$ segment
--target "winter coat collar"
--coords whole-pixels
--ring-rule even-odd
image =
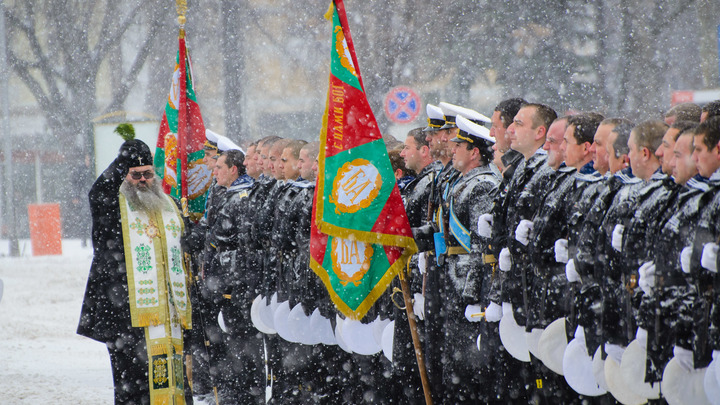
[[[232,183],[228,189],[229,192],[236,191],[242,189],[251,188],[254,183],[254,179],[245,173],[244,175],[240,176]]]
[[[634,175],[630,167],[628,167],[614,174],[614,176],[620,180],[624,184],[633,184],[638,183],[643,181]]]
[[[719,169],[715,171],[708,179],[710,183],[720,183],[720,169]]]
[[[687,188],[700,190],[704,192],[709,190],[710,186],[708,183],[708,180],[698,174],[692,178],[687,181],[686,186]]]
[[[315,186],[315,183],[301,177],[298,178],[298,179],[293,182],[293,186],[301,188],[310,188]]]

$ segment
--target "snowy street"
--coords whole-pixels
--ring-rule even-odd
[[[4,284],[4,292],[0,305],[0,394],[2,404],[47,404],[56,403],[79,404],[108,404],[113,402],[113,386],[108,354],[104,345],[75,334],[82,299],[92,256],[92,247],[82,248],[79,240],[63,240],[63,256],[31,257],[30,241],[20,241],[20,248],[23,258],[7,258],[8,241],[0,240],[0,278]]]

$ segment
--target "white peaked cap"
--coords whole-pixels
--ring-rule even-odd
[[[224,136],[220,135],[218,141],[217,140],[218,148],[221,152],[225,152],[231,150],[238,150],[244,153],[244,152],[241,147],[236,144],[231,140],[228,138]]]
[[[443,110],[439,107],[432,104],[428,104],[427,103],[426,108],[427,115],[429,119],[434,119],[443,120],[444,122],[444,117]]]
[[[462,116],[468,119],[477,123],[483,122],[486,123],[490,123],[492,119],[474,110],[460,106],[444,102],[440,102],[440,106],[445,115],[454,116]]]
[[[489,129],[481,125],[478,125],[460,115],[456,117],[456,123],[459,129],[471,135],[484,140],[491,143],[495,143],[495,140],[492,136],[491,138]]]
[[[211,130],[206,128],[205,132],[207,140],[208,140],[217,144],[218,141],[221,136],[222,138],[222,136]]]

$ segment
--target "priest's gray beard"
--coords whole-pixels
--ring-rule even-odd
[[[125,180],[120,187],[120,191],[125,197],[131,206],[145,213],[160,213],[161,211],[170,209],[169,200],[160,186],[159,182],[145,183],[144,187],[141,183],[134,185]]]

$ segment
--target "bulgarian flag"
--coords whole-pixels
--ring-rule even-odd
[[[334,0],[326,18],[332,18],[331,64],[328,96],[320,135],[319,172],[313,208],[311,238],[311,267],[324,283],[335,305],[346,316],[353,319],[362,319],[375,302],[384,292],[392,280],[405,266],[407,260],[417,249],[381,134],[365,94],[342,0]]]
[[[179,48],[171,86],[159,131],[154,160],[155,172],[161,177],[164,191],[174,197],[182,200],[184,212],[187,201],[187,210],[192,219],[198,220],[204,211],[206,195],[211,183],[211,172],[203,162],[203,146],[206,138],[204,124],[196,96],[190,58],[186,45],[184,28],[180,27]]]

